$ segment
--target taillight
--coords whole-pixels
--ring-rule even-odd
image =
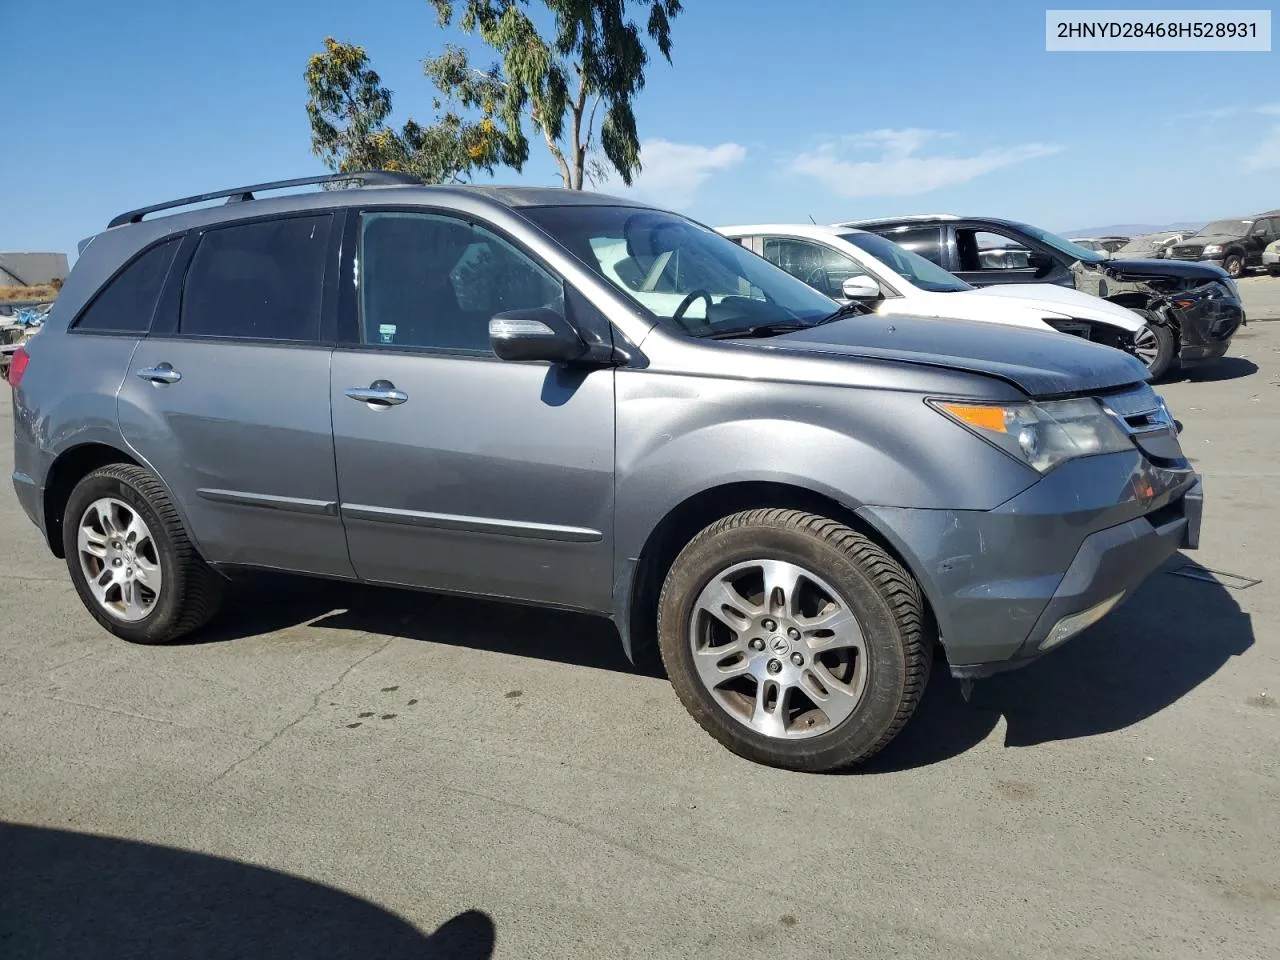
[[[10,385],[14,388],[18,387],[29,363],[29,356],[25,348],[19,347],[11,357],[7,378]]]

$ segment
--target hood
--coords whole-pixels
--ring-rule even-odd
[[[869,314],[845,319],[765,339],[744,339],[736,342],[767,350],[794,353],[809,353],[915,363],[996,377],[1012,384],[1034,398],[1088,392],[1146,382],[1149,374],[1141,362],[1125,352],[1059,333],[974,321]]]
[[[1198,234],[1193,236],[1188,236],[1176,245],[1181,246],[1202,246],[1212,244],[1222,244],[1239,241],[1245,238],[1243,234],[1210,234],[1202,235]]]
[[[964,295],[1001,298],[1034,310],[1041,316],[1052,314],[1107,324],[1134,334],[1145,325],[1145,320],[1137,313],[1127,308],[1076,289],[1055,284],[996,284],[989,287],[966,291]]]
[[[1152,277],[1168,277],[1205,283],[1215,280],[1223,280],[1229,277],[1225,270],[1213,264],[1182,261],[1170,259],[1128,260],[1111,259],[1091,266],[1103,271],[1117,279]],[[1185,242],[1174,246],[1185,246]]]

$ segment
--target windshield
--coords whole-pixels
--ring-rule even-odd
[[[1221,235],[1234,236],[1246,236],[1255,221],[1250,220],[1233,219],[1211,222],[1195,234],[1199,236]]]
[[[585,264],[645,310],[667,328],[698,337],[722,335],[727,331],[778,324],[804,325],[826,318],[840,305],[794,277],[718,233],[679,216],[645,208],[587,205],[568,207],[537,207],[521,211],[549,232]]]
[[[1101,263],[1108,259],[1105,255],[1085,248],[1066,239],[1033,226],[1025,224],[1011,224],[1016,228],[1042,243],[1074,259],[1087,263]]]
[[[841,234],[841,239],[861,249],[920,289],[930,292],[959,292],[974,288],[930,261],[882,236],[867,232]]]

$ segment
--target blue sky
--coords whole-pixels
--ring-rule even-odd
[[[791,0],[787,3],[688,0],[674,27],[673,67],[657,58],[637,106],[645,169],[635,190],[646,199],[713,223],[836,219],[940,210],[1010,216],[1055,229],[1133,222],[1200,220],[1280,206],[1280,70],[1274,53],[1046,53],[1043,4],[973,0],[874,4],[840,0]],[[460,36],[441,31],[426,0],[386,0],[370,5],[330,0],[231,0],[209,5],[137,0],[112,5],[71,0],[0,0],[0,34],[10,52],[3,77],[6,123],[0,162],[0,250],[67,250],[123,209],[216,188],[324,172],[310,152],[302,71],[326,34],[363,45],[394,95],[398,116],[430,120],[432,88],[421,74],[421,58]],[[499,182],[559,183],[553,163],[535,138],[524,172],[499,171]],[[39,40],[27,53],[14,53],[13,40]],[[1127,8],[1176,6],[1129,0]]]

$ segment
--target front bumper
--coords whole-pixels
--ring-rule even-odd
[[[1095,608],[1119,594],[1118,605],[1180,548],[1195,549],[1198,545],[1203,494],[1201,480],[1191,469],[1163,470],[1136,452],[1087,458],[1064,465],[996,510],[984,512],[865,507],[858,512],[902,553],[930,602],[953,675],[968,679],[1027,665],[1068,637],[1044,644],[1062,620]]]
[[[1245,321],[1245,313],[1242,302],[1236,296],[1197,296],[1190,294],[1174,297],[1175,302],[1181,301],[1176,308],[1180,331],[1179,357],[1185,364],[1217,359],[1225,354],[1235,333]]]

